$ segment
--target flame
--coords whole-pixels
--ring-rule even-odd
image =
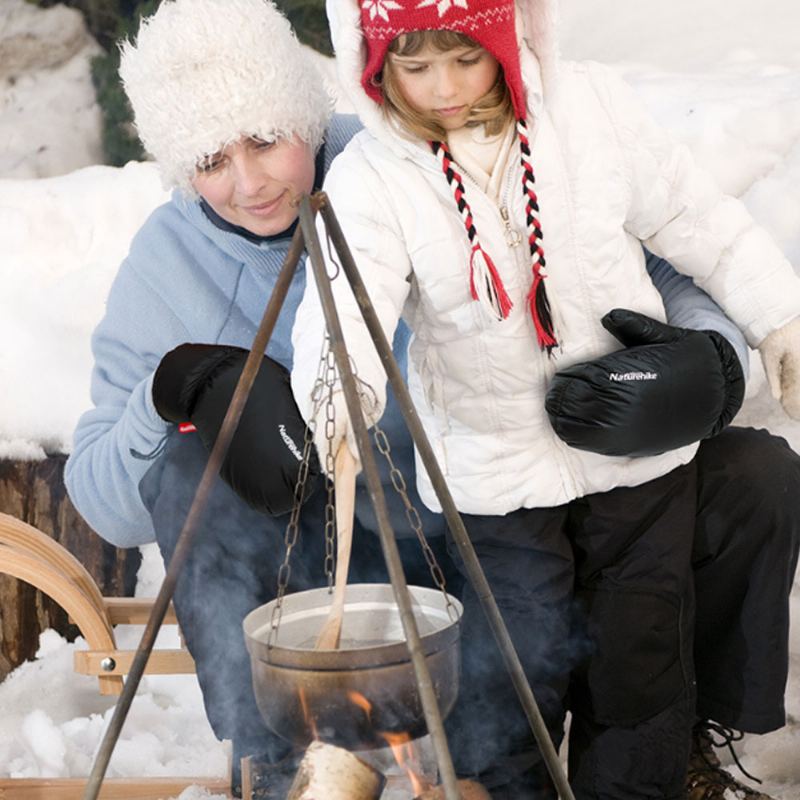
[[[354,690],[348,690],[347,693],[348,699],[363,710],[369,719],[371,713],[372,705],[368,699],[362,694]]]
[[[419,774],[420,768],[414,744],[408,732],[397,733],[389,732],[379,732],[379,736],[385,740],[391,749],[396,761],[406,772],[412,787],[414,797],[418,797],[429,787]]]
[[[312,736],[315,741],[319,740],[319,733],[314,719],[310,712],[304,687],[300,687],[298,690],[299,699],[304,719],[307,723],[310,729]]]
[[[397,764],[405,770],[409,779],[415,797],[419,796],[429,787],[419,774],[421,770],[411,735],[407,732],[396,733],[392,732],[377,732],[377,735],[384,739],[391,749]],[[348,689],[347,694],[349,700],[364,711],[369,720],[373,704],[360,692]]]

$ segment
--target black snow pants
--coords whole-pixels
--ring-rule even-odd
[[[572,709],[569,754],[570,779],[577,798],[606,800],[681,797],[691,723],[699,716],[743,731],[764,732],[784,725],[784,695],[788,664],[789,598],[800,545],[800,459],[783,440],[764,431],[733,428],[702,443],[694,463],[648,485],[587,497],[556,509],[517,512],[502,518],[464,518],[497,597],[555,744],[561,743],[565,707]],[[466,589],[462,694],[447,725],[460,773],[477,777],[492,788],[494,800],[555,797],[526,721],[473,593]],[[687,558],[691,558],[692,580],[686,581]]]
[[[521,510],[501,517],[465,516],[466,525],[551,735],[558,747],[569,699],[573,715],[570,751],[571,784],[579,800],[622,798],[679,798],[682,792],[695,704],[692,657],[693,593],[690,566],[696,504],[694,461],[644,485],[587,496],[558,507]],[[462,692],[448,724],[460,774],[472,773],[488,788],[494,800],[529,800],[556,797],[536,748],[531,746],[529,728],[472,592],[465,593]]]
[[[763,734],[785,725],[784,695],[789,663],[789,600],[800,551],[800,458],[783,439],[762,430],[734,427],[702,443],[696,456],[699,490],[697,523],[692,557],[696,605],[694,654],[697,683],[697,714],[700,719],[710,719],[737,730]]]

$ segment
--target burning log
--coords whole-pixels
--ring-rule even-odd
[[[347,750],[317,741],[312,743],[307,749],[291,787],[285,800],[359,800],[378,800],[384,788],[385,778],[381,773]]]
[[[457,785],[460,794],[461,800],[491,800],[491,796],[485,788],[476,782],[468,780],[458,780]],[[414,800],[444,800],[445,797],[444,790],[440,785],[426,790],[422,794],[417,796]]]

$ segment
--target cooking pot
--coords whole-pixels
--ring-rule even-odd
[[[340,648],[336,650],[315,650],[315,641],[330,609],[332,595],[327,587],[285,595],[280,622],[269,641],[275,600],[252,611],[243,621],[244,634],[251,661],[255,698],[266,725],[281,737],[303,747],[317,739],[353,750],[387,746],[386,734],[408,733],[413,739],[427,732],[413,667],[403,633],[399,610],[390,584],[350,584],[346,591]],[[443,719],[454,706],[458,691],[460,660],[459,632],[462,609],[460,602],[436,589],[409,587],[414,615]]]

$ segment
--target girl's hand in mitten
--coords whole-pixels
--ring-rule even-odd
[[[760,344],[759,349],[766,374],[773,396],[780,401],[786,413],[794,419],[800,420],[800,317],[774,331]]]
[[[662,453],[717,434],[729,424],[741,406],[744,395],[744,374],[733,347],[718,332],[693,330],[672,326],[631,310],[614,309],[601,322],[626,348],[587,362],[576,364],[557,372],[546,395],[545,406],[555,433],[571,447],[612,456],[647,456]]]

